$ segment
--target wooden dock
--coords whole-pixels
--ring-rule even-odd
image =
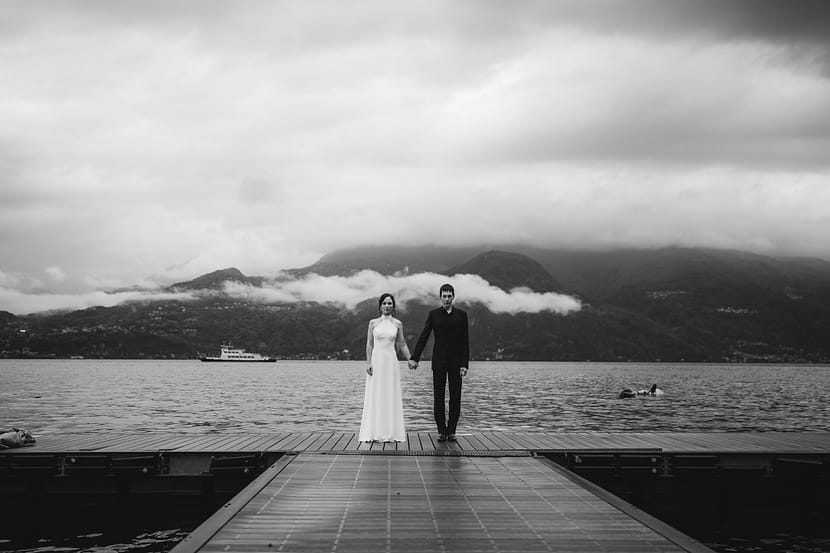
[[[199,551],[335,551],[339,552],[408,551],[465,552],[602,551],[659,552],[710,551],[697,542],[657,521],[636,518],[643,513],[620,507],[569,478],[565,472],[550,462],[531,457],[494,457],[367,455],[325,455],[304,452],[281,461],[273,472],[247,489],[238,502],[233,502],[197,529],[172,551],[176,553]]]
[[[122,471],[149,477],[191,473],[214,474],[252,471],[248,485],[178,545],[173,553],[204,551],[284,551],[444,551],[536,551],[705,552],[707,547],[586,480],[579,474],[643,474],[656,478],[680,474],[685,470],[705,471],[737,469],[771,475],[795,466],[826,469],[830,455],[830,433],[586,433],[490,432],[458,435],[458,442],[437,443],[435,433],[411,432],[406,443],[360,443],[353,432],[301,432],[262,434],[207,434],[62,435],[40,437],[36,446],[0,452],[0,476],[38,472],[50,478]]]
[[[38,437],[35,447],[0,450],[0,455],[84,452],[107,453],[154,452],[203,453],[241,452],[315,452],[319,453],[425,455],[507,455],[532,452],[540,453],[577,451],[592,452],[615,451],[654,451],[669,454],[692,454],[696,453],[719,454],[830,454],[830,432],[706,432],[604,433],[491,432],[459,434],[456,442],[437,443],[437,434],[428,432],[409,432],[405,443],[360,443],[355,432],[317,431],[255,434],[129,433],[64,434]]]

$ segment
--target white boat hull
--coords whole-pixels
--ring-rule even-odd
[[[236,348],[229,344],[221,344],[219,357],[204,356],[199,359],[203,362],[228,362],[232,363],[245,362],[275,362],[276,358],[261,355],[257,353],[251,353],[247,352],[243,349]]]
[[[276,362],[275,358],[268,357],[257,359],[232,359],[217,357],[203,357],[199,359],[203,362],[216,362],[231,363],[272,362]]]

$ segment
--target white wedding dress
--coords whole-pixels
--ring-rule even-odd
[[[359,435],[359,441],[405,442],[406,438],[403,416],[400,380],[400,368],[396,350],[397,327],[389,318],[385,317],[373,327],[373,348],[371,362],[373,374],[367,375],[362,420]]]

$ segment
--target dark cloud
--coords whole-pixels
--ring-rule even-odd
[[[830,4],[824,0],[692,0],[626,0],[615,3],[623,25],[639,31],[649,31],[663,35],[690,33],[709,34],[725,40],[741,39],[795,43],[803,42],[830,45]]]
[[[664,40],[684,40],[697,38],[706,42],[712,39],[727,43],[742,41],[770,43],[787,49],[786,60],[814,68],[830,78],[830,3],[825,0],[630,0],[601,0],[597,2],[553,2],[550,6],[540,8],[548,12],[547,22],[565,21],[580,27],[604,33],[616,33],[655,37]]]
[[[613,33],[626,33],[658,35],[664,37],[674,37],[690,35],[706,35],[729,41],[742,40],[830,43],[830,3],[823,0],[595,0],[588,2],[572,0],[519,0],[511,3],[511,9],[505,11],[501,2],[484,2],[488,7],[480,10],[482,2],[472,1],[465,6],[474,5],[479,22],[501,23],[500,28],[537,31],[539,27],[555,25],[570,25]],[[487,33],[493,32],[495,25],[485,25],[482,30]]]
[[[624,35],[656,39],[660,41],[699,40],[703,44],[712,42],[731,43],[742,41],[767,43],[787,49],[786,61],[814,68],[830,77],[830,2],[823,0],[596,0],[586,2],[574,0],[519,0],[510,3],[510,9],[504,9],[504,3],[496,1],[484,2],[470,0],[453,3],[443,24],[445,31],[468,40],[498,40],[502,43],[514,43],[547,29],[569,27],[607,35]]]

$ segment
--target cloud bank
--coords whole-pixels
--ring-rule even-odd
[[[543,311],[565,314],[581,310],[581,301],[568,295],[553,293],[537,293],[525,288],[518,288],[506,291],[492,285],[478,275],[463,274],[448,276],[432,273],[423,273],[401,276],[386,276],[368,269],[347,277],[326,277],[311,273],[299,279],[280,280],[267,283],[261,288],[231,282],[225,283],[225,292],[232,297],[265,303],[308,301],[337,304],[351,309],[368,298],[375,298],[388,291],[395,296],[400,309],[405,309],[405,303],[412,300],[420,300],[427,303],[437,303],[439,286],[450,281],[456,289],[456,302],[466,304],[481,303],[493,312],[515,314],[521,312],[537,313]]]
[[[386,276],[373,271],[365,270],[348,277],[325,277],[312,273],[298,279],[284,277],[278,280],[268,281],[260,288],[230,281],[225,283],[223,293],[228,297],[250,302],[266,304],[309,302],[328,303],[352,310],[359,302],[378,297],[386,291],[395,294],[400,311],[404,311],[406,302],[414,300],[437,304],[437,291],[444,282],[452,282],[456,289],[458,304],[483,304],[493,312],[515,314],[522,312],[537,313],[544,311],[563,314],[579,311],[582,303],[576,298],[558,293],[537,293],[523,287],[507,291],[491,285],[479,276],[466,274],[448,276],[432,273],[424,273],[402,276]],[[171,301],[192,301],[201,297],[219,294],[214,291],[194,291],[186,293],[174,293],[146,291],[133,291],[113,293],[98,292],[86,294],[26,294],[7,288],[0,287],[0,305],[12,313],[21,314],[57,310],[74,310],[97,306],[110,307],[128,302]]]
[[[192,293],[170,293],[147,291],[133,291],[112,293],[100,291],[80,294],[25,293],[12,289],[0,287],[0,305],[2,309],[17,315],[23,315],[51,311],[70,311],[84,309],[92,307],[111,307],[129,302],[182,301],[190,301],[196,298]]]

